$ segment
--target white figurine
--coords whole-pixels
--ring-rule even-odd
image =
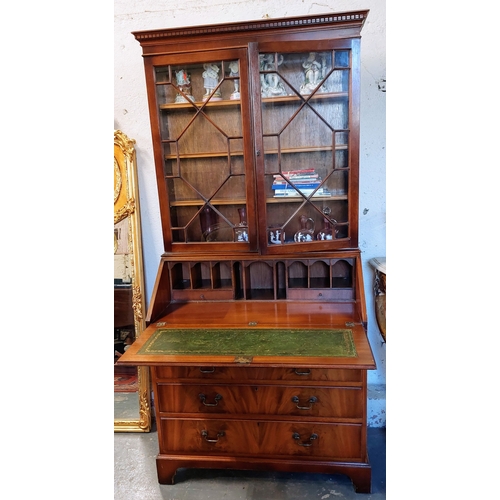
[[[300,94],[311,94],[317,87],[326,74],[326,58],[323,54],[321,62],[317,60],[317,52],[311,52],[306,61],[302,65],[305,70],[305,80],[300,89]],[[322,92],[326,92],[326,88],[323,84],[322,87],[317,91]]]
[[[229,77],[235,77],[239,76],[239,65],[238,61],[233,61],[229,63],[229,68],[230,70]],[[230,97],[231,100],[239,100],[240,98],[239,83],[239,79],[235,79],[233,80],[234,84],[234,90]]]
[[[205,70],[202,74],[204,81],[205,94],[203,97],[203,102],[211,98],[211,100],[221,100],[221,92],[219,87],[212,97],[210,97],[212,93],[217,86],[219,82],[219,68],[216,64],[212,63],[208,63],[203,65]]]
[[[283,96],[287,95],[286,90],[277,73],[271,73],[261,74],[261,89],[262,97],[270,97]],[[276,70],[275,58],[274,54],[260,54],[260,67],[261,71],[269,71]],[[283,56],[279,55],[277,63],[277,67],[283,63]]]
[[[191,93],[191,84],[189,74],[183,69],[180,70],[175,72],[176,74],[176,79],[178,88],[182,91],[182,93],[178,93],[175,100],[175,103],[181,103],[188,102],[188,100],[195,101]]]
[[[270,231],[270,243],[275,244],[281,244],[282,242],[280,237],[281,235],[281,231],[279,230],[274,231]]]
[[[248,242],[248,235],[247,231],[241,231],[237,232],[237,242]]]

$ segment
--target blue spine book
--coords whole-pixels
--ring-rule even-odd
[[[315,183],[302,184],[300,183],[295,184],[296,188],[299,189],[313,189],[319,186],[321,182],[317,182]],[[281,184],[273,184],[272,187],[273,190],[280,189],[288,189],[292,190],[296,189],[289,184],[287,183],[283,183]]]

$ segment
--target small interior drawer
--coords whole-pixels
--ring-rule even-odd
[[[291,300],[305,300],[324,301],[347,300],[354,300],[354,292],[352,288],[325,289],[290,288],[287,292],[287,298]]]
[[[198,289],[182,290],[172,289],[171,293],[172,295],[172,300],[177,301],[193,301],[216,300],[232,300],[234,297],[234,293],[232,289]]]

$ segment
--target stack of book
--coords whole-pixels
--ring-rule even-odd
[[[272,187],[274,195],[274,197],[286,197],[301,196],[301,194],[309,197],[314,191],[314,196],[329,196],[330,194],[325,188],[321,187],[315,193],[315,189],[321,184],[321,179],[314,169],[302,169],[300,170],[293,170],[274,175],[274,179]],[[288,181],[292,182],[294,186],[291,185]]]

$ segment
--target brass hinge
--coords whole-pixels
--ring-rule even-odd
[[[356,322],[358,323],[352,322],[346,322],[345,325],[348,328],[352,328],[356,326],[362,326],[365,330],[367,329],[367,325],[366,322]]]
[[[251,356],[237,356],[234,358],[234,362],[237,363],[244,364],[248,364],[252,362],[253,361],[253,357]]]

